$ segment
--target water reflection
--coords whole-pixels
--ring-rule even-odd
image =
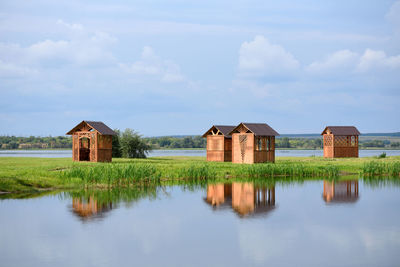
[[[359,197],[359,184],[358,180],[338,181],[332,181],[324,180],[323,185],[323,198],[325,202],[330,204],[337,203],[354,203],[358,201]]]
[[[113,205],[111,201],[103,203],[98,200],[92,195],[88,197],[74,197],[72,200],[72,210],[75,215],[79,217],[83,222],[88,220],[104,218],[107,212],[111,211],[113,209]]]
[[[262,215],[266,215],[275,208],[275,186],[257,186],[252,183],[241,183],[235,182],[231,184],[212,184],[207,186],[207,195],[204,201],[215,208],[231,208],[242,218]]]

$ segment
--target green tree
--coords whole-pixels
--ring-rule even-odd
[[[122,157],[122,153],[120,141],[120,137],[121,133],[119,129],[114,129],[114,133],[115,131],[116,135],[112,136],[112,157],[117,158],[118,158]]]
[[[281,141],[280,144],[281,142],[280,147],[283,148],[288,148],[292,147],[290,145],[289,138],[287,137],[285,137],[280,140]]]
[[[151,150],[151,146],[144,141],[138,133],[133,130],[128,128],[121,134],[120,139],[121,148],[123,157],[134,158],[146,158],[146,154]]]

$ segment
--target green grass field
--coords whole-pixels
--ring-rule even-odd
[[[303,179],[307,177],[319,178],[334,177],[346,175],[361,176],[399,175],[400,156],[379,159],[371,158],[325,159],[321,157],[277,157],[276,164],[261,164],[247,165],[213,162],[206,162],[205,157],[157,157],[145,159],[113,159],[113,163],[72,162],[71,158],[16,158],[8,157],[0,158],[0,192],[24,193],[33,192],[39,192],[47,190],[64,190],[81,188],[86,185],[101,187],[118,186],[127,186],[140,183],[171,183],[175,182],[184,183],[221,179],[244,179],[255,178],[259,179],[280,178],[284,179],[289,178]]]

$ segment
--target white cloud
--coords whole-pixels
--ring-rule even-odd
[[[55,40],[49,39],[37,42],[24,48],[18,44],[0,43],[0,59],[6,63],[15,65],[18,68],[23,68],[35,66],[38,67],[55,66],[53,65],[61,66],[64,64],[70,64],[83,66],[90,65],[112,64],[115,60],[112,54],[109,50],[109,46],[117,41],[117,39],[104,32],[98,31],[94,32],[86,31],[81,24],[67,24],[60,20],[57,23],[72,33],[69,39],[59,40]]]
[[[81,24],[69,24],[64,22],[63,20],[59,19],[57,22],[57,24],[61,25],[74,31],[83,31],[84,28],[83,27]]]
[[[400,55],[394,56],[390,56],[388,57],[384,51],[380,51],[368,49],[367,49],[361,57],[358,65],[357,68],[358,71],[363,72],[369,71],[375,69],[380,69],[385,68],[392,69],[399,68],[400,66]]]
[[[38,71],[34,69],[18,66],[12,63],[7,63],[0,60],[0,77],[19,77],[34,74],[38,73]]]
[[[181,82],[185,80],[184,76],[181,73],[179,65],[169,60],[163,60],[156,55],[153,49],[149,46],[145,46],[142,51],[141,59],[131,64],[120,64],[120,67],[125,71],[132,74],[139,75],[155,76],[161,81],[166,83]]]
[[[306,67],[306,71],[313,73],[324,73],[328,72],[337,71],[341,72],[351,70],[356,66],[359,56],[358,54],[349,50],[340,50],[328,56],[322,61],[316,61],[312,63]]]
[[[272,44],[263,36],[257,35],[253,41],[243,43],[240,48],[239,53],[239,70],[243,75],[258,76],[286,76],[299,68],[299,62],[295,59],[293,55],[288,52],[281,46]]]
[[[393,3],[393,4],[386,15],[385,18],[396,26],[400,26],[400,1],[397,1]]]
[[[352,74],[356,72],[360,74],[370,71],[375,71],[384,69],[388,70],[395,69],[400,67],[400,55],[394,56],[387,56],[385,52],[378,50],[366,49],[362,56],[349,50],[341,50],[333,53],[321,61],[316,61],[304,68],[309,74],[323,74],[334,75],[340,73]]]

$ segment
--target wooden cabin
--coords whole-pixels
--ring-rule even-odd
[[[354,157],[359,157],[359,137],[360,133],[356,127],[352,126],[327,126],[322,133],[323,137],[323,150],[324,158],[331,158]]]
[[[275,136],[280,135],[266,123],[241,123],[230,132],[232,138],[232,163],[245,163],[250,164],[268,162],[275,162]]]
[[[94,121],[83,121],[80,123],[67,133],[67,135],[72,135],[73,151],[73,156],[72,154],[73,161],[80,161],[103,162],[111,162],[112,158],[112,136],[115,135],[115,132],[102,122]]]
[[[326,203],[354,203],[358,200],[359,196],[359,187],[358,180],[352,180],[336,182],[334,181],[328,181],[324,180],[323,185],[323,198]]]
[[[203,136],[203,138],[207,138],[207,161],[232,162],[232,139],[229,133],[235,128],[235,126],[217,125],[213,125]]]

